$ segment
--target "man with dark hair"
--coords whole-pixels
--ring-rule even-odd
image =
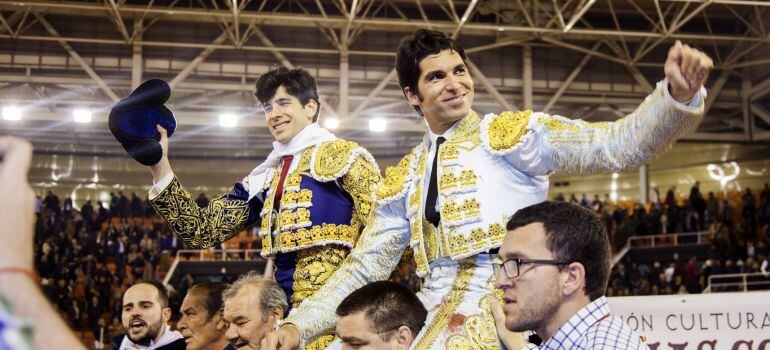
[[[275,97],[287,94],[296,98],[301,106],[313,108],[314,112],[311,120],[313,123],[317,122],[320,111],[320,102],[316,86],[316,82],[314,78],[304,70],[298,69],[290,69],[282,67],[274,71],[276,74],[265,74],[258,80],[256,96],[259,101],[264,104],[273,99],[280,100]]]
[[[206,282],[194,285],[188,291],[181,305],[181,312],[182,316],[177,325],[180,332],[184,338],[187,345],[187,350],[229,350],[234,349],[229,345],[225,335],[227,324],[223,318],[223,293],[230,286],[223,282]]]
[[[171,317],[171,310],[168,306],[169,302],[167,291],[161,282],[153,281],[141,281],[132,286],[123,294],[121,319],[125,334],[114,338],[111,349],[124,350],[144,349],[151,350],[170,350],[185,349],[185,342],[181,334],[176,331],[172,331],[168,323]]]
[[[591,211],[569,203],[553,202],[542,202],[519,210],[507,223],[507,232],[498,255],[500,260],[493,262],[495,286],[503,291],[503,310],[505,314],[505,326],[509,331],[520,332],[534,330],[543,342],[539,349],[647,349],[638,335],[617,316],[611,314],[604,296],[610,276],[611,256],[609,244],[605,230],[602,224]]]
[[[260,225],[262,256],[275,256],[275,278],[285,292],[290,308],[295,307],[319,289],[343,261],[357,241],[373,210],[372,188],[380,181],[380,172],[374,159],[367,150],[352,142],[337,138],[317,124],[320,106],[315,79],[304,70],[280,68],[261,75],[256,85],[256,95],[265,113],[267,127],[275,139],[274,148],[265,161],[241,181],[234,184],[232,192],[212,199],[205,208],[199,207],[172,172],[168,158],[168,139],[166,131],[159,126],[163,155],[159,163],[151,167],[154,183],[149,195],[150,201],[157,212],[189,247],[201,249],[217,246],[251,225]],[[324,346],[333,340],[332,329],[315,335],[308,346]]]
[[[366,285],[353,292],[341,302],[336,311],[338,318],[336,329],[337,335],[343,344],[358,349],[362,348],[376,350],[408,350],[423,326],[427,315],[427,311],[415,294],[405,286],[391,281],[378,281]]]
[[[418,275],[425,278],[420,296],[429,311],[426,326],[416,340],[416,349],[456,348],[463,344],[486,344],[478,347],[498,347],[493,318],[486,302],[493,297],[491,258],[489,251],[499,247],[506,233],[504,220],[519,209],[546,200],[549,175],[557,171],[572,173],[616,172],[638,167],[697,125],[703,113],[705,91],[701,87],[713,63],[704,53],[678,42],[671,48],[665,66],[666,79],[628,116],[616,122],[591,123],[533,111],[505,111],[480,118],[472,109],[474,84],[463,49],[454,39],[441,32],[421,29],[403,39],[397,53],[396,66],[400,84],[407,100],[425,119],[428,129],[423,141],[395,166],[386,170],[385,178],[375,191],[377,206],[371,228],[324,288],[292,312],[277,336],[283,348],[293,348],[300,340],[309,339],[334,325],[336,305],[351,291],[368,282],[387,278],[407,245],[413,249]],[[473,318],[478,326],[453,326],[458,319]]]

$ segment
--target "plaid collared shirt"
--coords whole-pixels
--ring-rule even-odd
[[[561,326],[555,334],[539,347],[533,344],[528,344],[524,349],[554,350],[571,349],[632,349],[645,350],[649,349],[635,332],[618,317],[611,314],[605,297],[600,297],[584,307],[569,319],[565,324]]]

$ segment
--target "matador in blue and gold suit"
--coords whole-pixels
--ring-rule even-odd
[[[380,170],[369,152],[355,143],[337,138],[314,122],[303,129],[286,144],[274,143],[275,148],[265,161],[241,181],[234,184],[231,192],[217,197],[204,208],[199,208],[172,172],[157,181],[150,191],[150,203],[184,242],[190,248],[203,249],[219,245],[251,225],[259,225],[262,238],[262,256],[275,256],[275,279],[285,291],[291,308],[297,307],[301,302],[315,293],[339,267],[357,241],[373,210],[373,188],[380,180]],[[323,349],[333,338],[333,332],[326,332],[308,342],[305,349]]]

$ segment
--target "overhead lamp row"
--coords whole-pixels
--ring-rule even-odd
[[[236,127],[240,118],[236,115],[231,113],[227,113],[219,115],[219,122],[220,126],[228,128]],[[387,130],[388,123],[386,119],[380,118],[373,118],[369,120],[369,130],[373,132],[383,132]],[[339,128],[340,124],[340,120],[336,118],[330,117],[328,118],[324,118],[323,125],[326,129],[333,130]]]
[[[18,121],[22,120],[23,114],[22,108],[15,106],[6,106],[2,108],[2,119],[10,121]],[[92,112],[87,109],[76,109],[72,111],[73,120],[77,123],[92,123]]]
[[[2,108],[2,119],[10,121],[20,121],[23,116],[23,109],[17,106],[6,106]],[[221,127],[230,128],[237,127],[240,117],[232,113],[224,113],[219,115],[219,123]],[[87,109],[76,109],[72,111],[73,120],[77,123],[92,123],[92,112]],[[373,118],[369,120],[369,130],[373,132],[384,132],[387,128],[387,120],[382,118]],[[338,128],[340,124],[339,118],[324,118],[323,126],[328,129],[333,130]]]

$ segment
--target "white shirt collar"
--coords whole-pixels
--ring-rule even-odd
[[[444,137],[447,141],[457,128],[460,123],[461,119],[456,121],[453,125],[442,134],[437,134],[431,131],[429,126],[427,132],[427,145],[429,149],[434,143],[435,144],[438,137]]]

